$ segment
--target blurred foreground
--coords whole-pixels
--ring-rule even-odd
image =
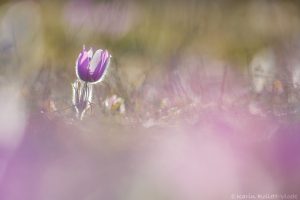
[[[192,1],[77,1],[27,1],[2,3],[0,11],[0,101],[2,106],[0,114],[0,200],[94,200],[102,199],[143,200],[256,199],[298,199],[300,184],[300,58],[300,7],[297,1],[228,1],[224,2]],[[108,49],[112,54],[112,62],[104,81],[95,86],[91,109],[86,112],[83,120],[78,120],[72,104],[71,84],[75,79],[75,60],[84,44],[88,47]]]

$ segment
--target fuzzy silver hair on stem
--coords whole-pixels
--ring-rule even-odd
[[[76,115],[78,119],[82,119],[85,113],[90,107],[92,99],[92,85],[87,83],[88,82],[83,82],[79,80],[77,80],[72,84],[73,92],[73,97],[72,101],[76,111]]]

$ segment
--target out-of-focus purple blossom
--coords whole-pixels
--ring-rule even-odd
[[[106,72],[109,65],[111,56],[109,52],[106,50],[98,49],[93,55],[93,51],[91,48],[88,52],[84,47],[82,51],[79,55],[76,62],[76,69],[77,77],[81,80],[85,82],[94,83],[100,82],[103,78]]]

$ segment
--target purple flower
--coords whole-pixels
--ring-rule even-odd
[[[77,77],[81,80],[85,82],[94,83],[100,82],[103,78],[106,72],[109,65],[111,56],[107,50],[98,49],[93,55],[93,51],[91,48],[88,52],[85,48],[84,46],[82,51],[79,55],[76,62],[76,71]]]

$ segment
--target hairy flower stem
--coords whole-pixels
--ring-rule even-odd
[[[72,84],[73,90],[73,104],[75,108],[77,118],[82,120],[87,109],[91,108],[90,107],[91,102],[92,98],[92,92],[93,86],[87,82],[83,82],[79,80],[77,80]]]

